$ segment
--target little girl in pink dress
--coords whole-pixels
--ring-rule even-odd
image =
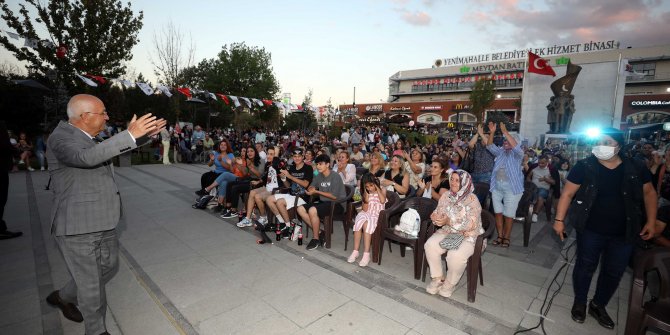
[[[359,265],[363,267],[367,266],[370,260],[370,254],[371,236],[376,229],[379,213],[385,208],[386,198],[386,191],[381,189],[378,178],[370,173],[365,173],[362,177],[360,183],[362,191],[361,194],[363,202],[362,211],[358,213],[355,219],[354,232],[354,249],[349,257],[347,261],[351,263],[355,262],[359,254],[361,234],[364,236],[364,253]]]

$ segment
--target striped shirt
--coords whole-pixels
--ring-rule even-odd
[[[511,150],[506,150],[493,144],[488,145],[487,148],[495,157],[491,181],[490,190],[492,191],[496,188],[497,180],[496,175],[499,169],[504,169],[511,185],[513,194],[521,194],[524,190],[524,180],[521,165],[523,157],[523,152],[521,148],[521,144],[520,143]]]

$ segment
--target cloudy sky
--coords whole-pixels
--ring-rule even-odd
[[[388,94],[388,78],[397,71],[430,67],[436,59],[504,51],[527,47],[539,47],[591,41],[619,40],[622,48],[670,44],[670,0],[536,0],[532,1],[500,0],[325,0],[318,1],[294,0],[208,1],[132,0],[132,10],[145,12],[144,25],[130,65],[135,71],[153,79],[153,67],[149,59],[153,48],[153,34],[158,32],[171,20],[186,35],[190,34],[196,47],[196,60],[215,57],[223,45],[239,42],[264,48],[272,54],[274,72],[281,86],[281,92],[291,93],[293,103],[300,103],[309,89],[313,89],[315,105],[325,104],[329,98],[334,105],[352,102],[356,86],[356,103],[370,103],[386,101]],[[0,52],[2,59],[12,58],[5,52]]]

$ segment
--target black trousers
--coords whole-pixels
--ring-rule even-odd
[[[237,208],[238,204],[239,196],[250,191],[251,186],[249,180],[239,180],[235,181],[228,182],[226,189],[226,202],[231,204],[233,208]]]
[[[9,178],[8,171],[4,170],[0,172],[0,232],[3,232],[7,230],[6,222],[4,220],[4,211],[6,203],[8,198],[8,194]]]
[[[201,188],[203,189],[208,186],[212,184],[220,174],[213,171],[209,171],[202,174],[201,179]]]

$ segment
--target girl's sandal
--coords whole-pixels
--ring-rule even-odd
[[[496,246],[501,245],[503,244],[505,239],[499,236],[497,239],[492,242],[492,245]]]
[[[503,248],[508,248],[510,245],[510,239],[504,238],[503,237],[501,244],[499,245]]]

